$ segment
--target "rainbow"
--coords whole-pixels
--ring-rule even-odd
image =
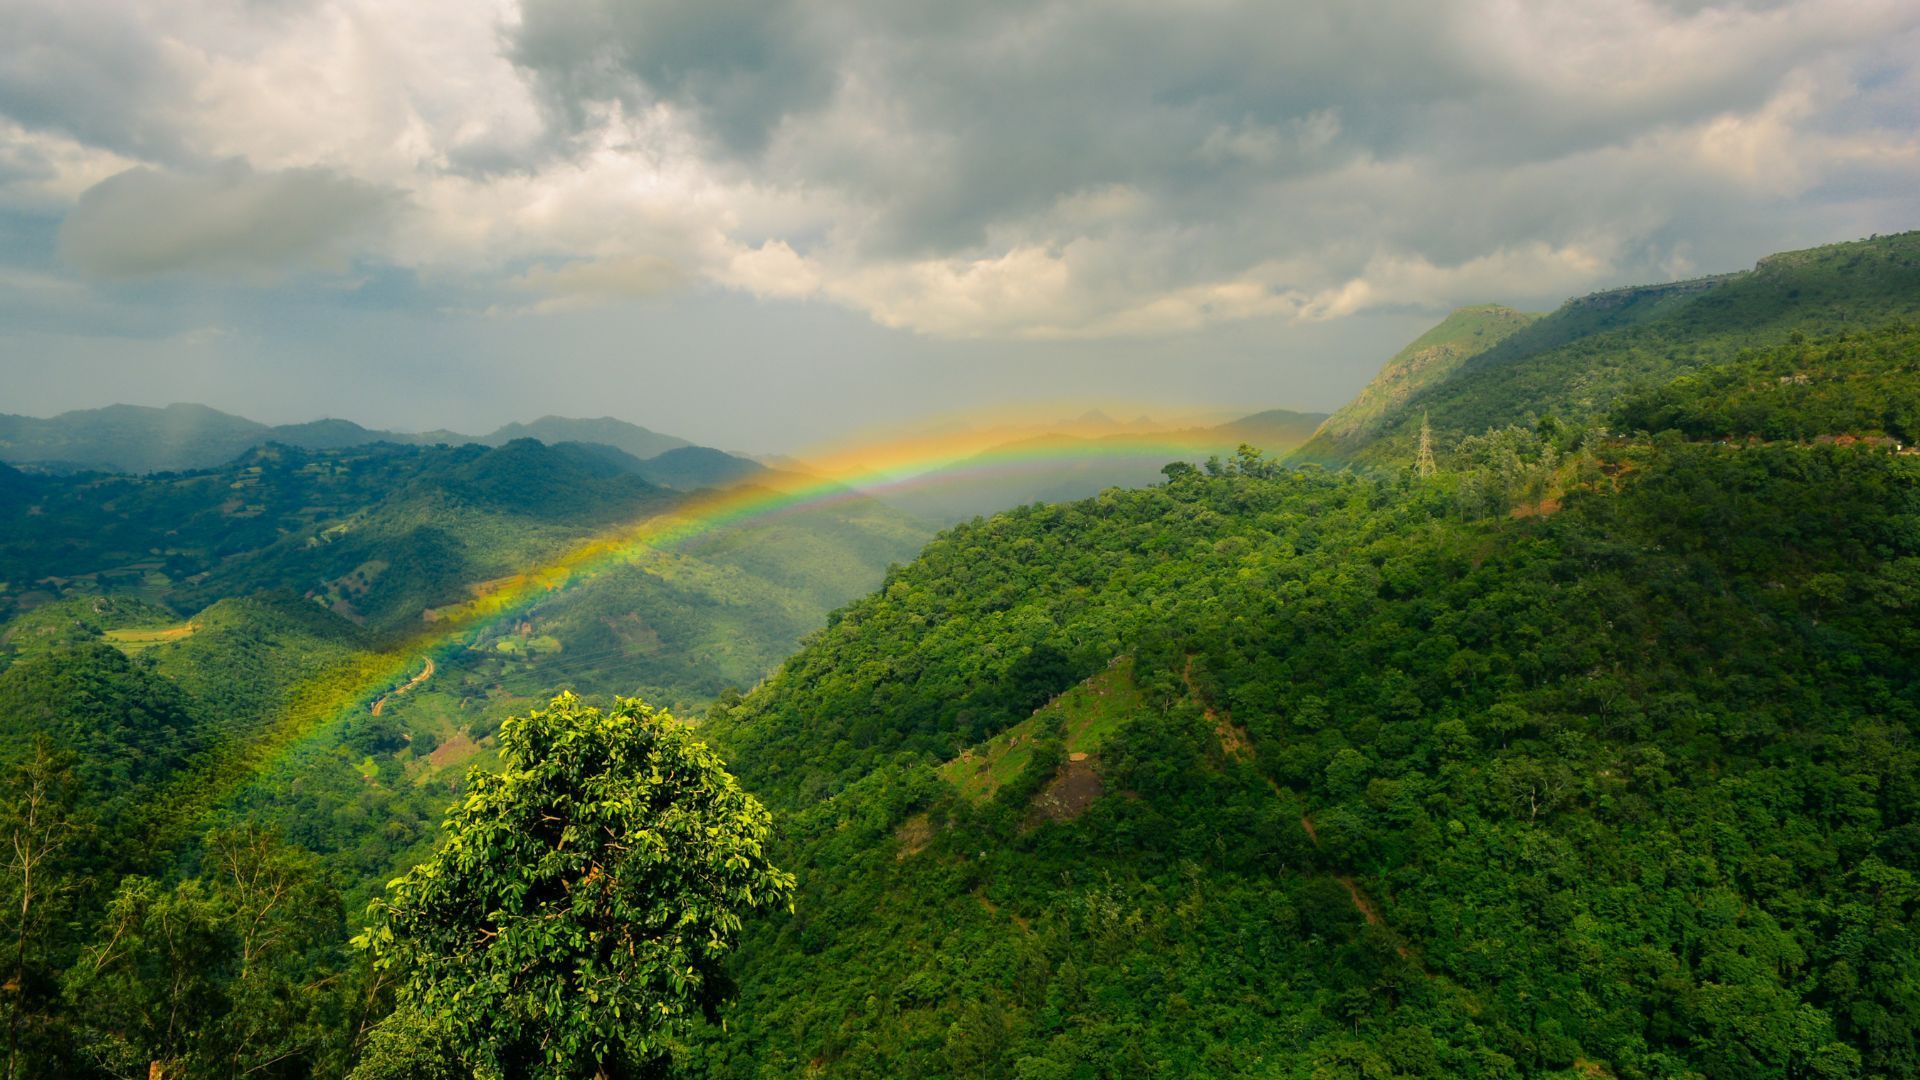
[[[471,599],[430,611],[421,631],[390,648],[317,673],[293,697],[284,713],[264,734],[181,782],[164,800],[156,819],[192,827],[306,740],[367,710],[385,690],[408,681],[424,657],[445,664],[483,631],[523,615],[530,607],[611,567],[642,560],[721,531],[764,527],[795,515],[881,496],[957,483],[1040,472],[1072,463],[1153,460],[1171,461],[1222,449],[1199,436],[1203,428],[1090,436],[1059,433],[1058,426],[1026,435],[1005,427],[826,449],[809,458],[806,472],[777,472],[742,486],[697,492],[670,510],[585,539],[544,565],[477,587]]]

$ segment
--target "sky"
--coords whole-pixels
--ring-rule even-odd
[[[39,415],[112,403],[202,402],[271,423],[340,416],[375,427],[477,431],[544,414],[618,417],[715,445],[767,453],[928,416],[1040,403],[1129,414],[1338,407],[1397,349],[1456,305],[1496,301],[1535,311],[1600,288],[1738,269],[1771,252],[1920,227],[1920,5],[1908,0],[1806,0],[1737,4],[1630,0],[1370,0],[1317,4],[1216,0],[1019,3],[939,0],[0,0],[0,411]]]

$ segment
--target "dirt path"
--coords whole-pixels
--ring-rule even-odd
[[[1347,891],[1355,908],[1361,913],[1368,924],[1375,925],[1383,925],[1384,921],[1379,911],[1372,901],[1364,894],[1350,876],[1340,874],[1335,878]],[[1407,950],[1400,946],[1399,951],[1403,957],[1407,955]]]
[[[1255,755],[1247,732],[1228,717],[1221,716],[1195,689],[1190,678],[1195,656],[1188,653],[1182,673],[1182,680],[1190,696],[1201,706],[1204,718],[1213,729],[1224,753],[1229,757],[1241,760],[1252,760]]]
[[[1347,892],[1353,905],[1369,925],[1386,926],[1385,920],[1376,903],[1364,892],[1350,875],[1340,874],[1334,878]],[[1300,819],[1301,828],[1317,848],[1320,843],[1316,828],[1308,815],[1303,814]],[[1404,959],[1413,959],[1412,950],[1395,935],[1395,951]]]
[[[425,667],[422,672],[398,688],[376,700],[371,708],[371,716],[381,716],[385,705],[390,698],[401,696],[423,684],[435,674],[436,666],[431,656],[425,658]]]
[[[1181,676],[1190,696],[1201,705],[1204,718],[1214,729],[1224,752],[1231,757],[1252,761],[1255,757],[1251,743],[1244,730],[1227,718],[1220,715],[1195,691],[1191,679],[1194,655],[1188,654]],[[1378,907],[1349,875],[1336,875],[1335,879],[1347,892],[1354,906],[1369,925],[1386,926],[1385,920]],[[1300,825],[1314,846],[1318,847],[1321,840],[1309,815],[1302,813]],[[1277,797],[1283,793],[1280,785],[1262,771],[1262,778]],[[1396,940],[1395,949],[1402,958],[1413,958],[1408,946]]]

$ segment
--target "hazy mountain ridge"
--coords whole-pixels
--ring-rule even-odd
[[[349,420],[330,418],[295,424],[272,426],[197,404],[177,403],[163,407],[120,405],[71,411],[47,418],[0,414],[0,461],[47,470],[140,473],[205,469],[226,464],[247,450],[273,442],[309,450],[340,449],[383,443],[403,445],[502,445],[526,437],[550,444],[569,442],[606,444],[643,460],[693,443],[612,418],[576,419],[549,416],[527,423],[510,423],[482,437],[446,431],[415,433],[370,429]]]

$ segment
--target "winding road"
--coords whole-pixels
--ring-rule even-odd
[[[371,715],[380,716],[388,700],[406,693],[422,684],[434,675],[436,669],[434,660],[429,656],[425,658],[425,669],[406,683],[376,700],[371,707]]]

